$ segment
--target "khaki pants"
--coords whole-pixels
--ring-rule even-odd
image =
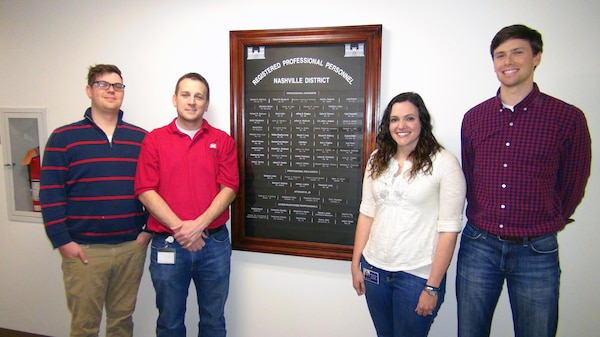
[[[111,245],[82,245],[89,262],[86,266],[79,258],[62,260],[62,267],[68,308],[72,315],[70,337],[77,337],[98,336],[103,308],[106,304],[106,336],[115,337],[133,337],[133,325],[132,316],[135,306],[146,255],[146,247],[141,245],[134,241]]]

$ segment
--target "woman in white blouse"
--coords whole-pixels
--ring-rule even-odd
[[[426,336],[443,301],[445,293],[445,275],[452,258],[458,234],[461,230],[466,189],[464,176],[457,158],[438,143],[432,132],[431,117],[422,99],[417,93],[401,93],[392,99],[384,112],[376,140],[378,149],[372,153],[364,176],[362,198],[355,236],[354,249],[351,268],[354,287],[358,295],[366,294],[367,305],[379,337]]]

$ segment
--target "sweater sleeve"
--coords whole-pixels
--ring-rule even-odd
[[[359,212],[371,218],[375,216],[376,206],[376,201],[373,194],[373,180],[371,176],[372,167],[371,164],[371,160],[369,160],[363,179],[362,194],[361,205],[360,203]],[[370,157],[371,159],[375,152],[373,152]]]
[[[466,189],[465,177],[457,158],[449,152],[444,151],[440,153],[439,164],[440,183],[439,204],[439,211],[437,228],[439,232],[460,232],[462,228],[462,215],[464,210]]]
[[[67,196],[66,196],[68,168],[68,161],[66,151],[66,144],[60,134],[55,131],[48,140],[44,153],[40,179],[40,201],[42,208],[42,214],[46,233],[54,248],[59,247],[72,241],[66,222],[67,218],[66,214]]]

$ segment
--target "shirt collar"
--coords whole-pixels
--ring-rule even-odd
[[[530,93],[520,102],[514,106],[514,111],[521,111],[524,109],[529,107],[536,99],[540,94],[540,92],[539,88],[536,83],[533,83],[533,87]],[[497,91],[496,98],[496,102],[501,110],[504,106],[501,100],[500,95],[500,89],[498,89]]]
[[[84,120],[87,120],[95,124],[95,123],[93,120],[91,112],[91,107],[88,107],[84,114]],[[119,110],[117,125],[121,124],[123,120],[123,116],[124,112],[121,110]]]
[[[188,135],[180,131],[177,126],[176,122],[177,118],[174,118],[170,124],[168,126],[169,132],[177,134],[184,135],[188,138]],[[208,127],[208,123],[204,118],[200,130],[195,134],[200,134],[207,131]]]

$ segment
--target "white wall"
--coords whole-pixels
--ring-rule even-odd
[[[586,113],[593,138],[600,134],[600,82],[600,47],[598,43],[600,2],[580,0],[425,1],[385,0],[279,1],[267,0],[177,1],[123,0],[83,1],[51,0],[0,0],[0,107],[47,107],[49,130],[80,118],[89,103],[84,91],[87,66],[96,63],[115,63],[123,70],[127,90],[124,107],[126,119],[149,130],[165,124],[176,115],[170,99],[178,76],[190,71],[202,72],[211,82],[211,108],[206,117],[219,128],[229,131],[229,30],[243,30],[375,24],[383,24],[383,44],[381,98],[382,106],[399,91],[417,91],[423,96],[434,118],[436,136],[450,151],[459,155],[459,128],[464,111],[494,94],[498,86],[488,51],[491,38],[503,26],[522,22],[543,32],[545,45],[543,59],[535,74],[541,90],[581,107]],[[357,297],[352,288],[348,262],[234,251],[230,300],[226,308],[230,337],[375,336],[363,297]],[[66,307],[58,251],[53,251],[41,224],[9,222],[5,202],[0,202],[0,327],[58,336],[68,335],[69,317]],[[563,271],[559,336],[590,336],[598,333],[597,319],[600,309],[597,239],[600,235],[598,202],[600,187],[600,166],[596,155],[586,197],[575,214],[576,222],[559,235]],[[153,336],[157,312],[154,306],[154,292],[147,270],[142,281],[135,317],[136,336]],[[453,336],[456,332],[453,263],[449,271],[449,294],[430,336]],[[492,336],[512,336],[510,310],[504,293],[495,316]],[[190,296],[187,319],[189,336],[196,336],[194,296]],[[4,198],[4,177],[0,177],[0,195]]]

